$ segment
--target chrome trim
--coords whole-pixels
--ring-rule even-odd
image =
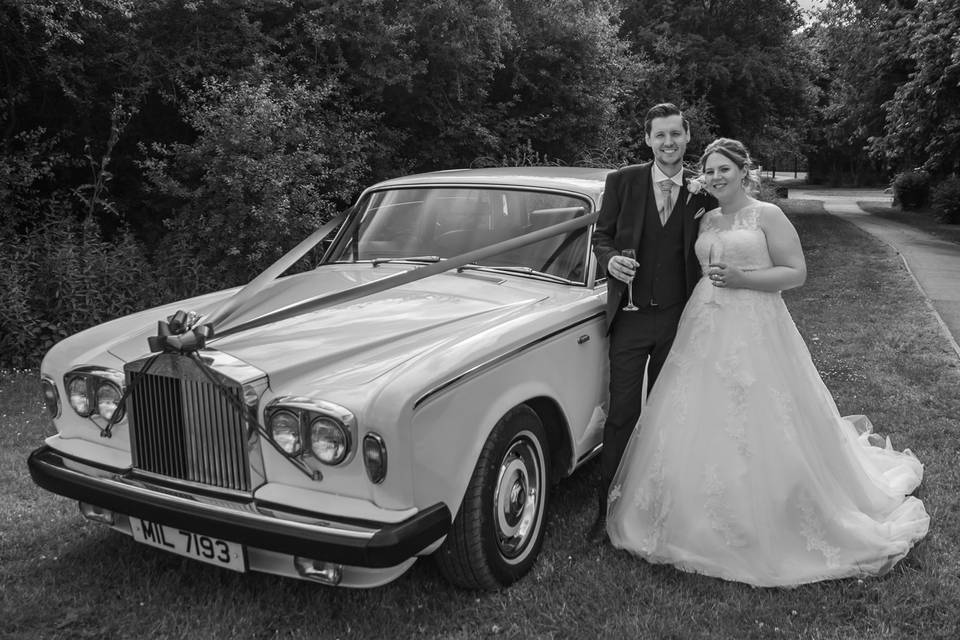
[[[125,384],[125,377],[123,372],[115,369],[100,366],[88,365],[73,368],[64,374],[64,378],[73,374],[77,374],[94,375],[105,378],[118,386],[123,391]]]
[[[208,495],[228,496],[233,498],[249,500],[251,493],[247,491],[238,490],[171,477],[131,466],[130,473],[131,478],[142,480],[144,485],[148,485],[146,481],[150,481],[149,487],[153,490],[172,495],[179,495],[193,499],[192,494],[182,492],[177,488],[188,489]]]
[[[514,357],[527,350],[543,342],[593,320],[604,317],[605,312],[601,311],[593,314],[564,327],[539,337],[510,351],[479,364],[432,388],[422,395],[414,402],[413,409],[415,410],[435,395],[443,391],[483,372],[483,371]]]
[[[100,478],[99,482],[108,485],[115,485],[135,496],[154,496],[159,493],[163,494],[164,500],[172,504],[202,504],[205,509],[213,513],[228,514],[252,522],[267,523],[281,519],[285,526],[305,531],[317,531],[364,540],[370,540],[378,529],[364,528],[353,525],[336,526],[328,520],[317,519],[308,521],[281,517],[276,510],[271,510],[272,515],[267,515],[251,509],[259,509],[254,505],[234,505],[220,501],[207,500],[199,496],[194,497],[172,492],[166,488],[120,478]]]
[[[247,486],[244,490],[212,484],[199,483],[211,490],[245,491],[247,495],[267,480],[258,431],[229,408],[229,416],[221,416],[220,411],[231,404],[218,389],[215,394],[208,374],[236,392],[238,401],[256,412],[260,399],[268,384],[268,377],[263,371],[229,354],[209,349],[198,352],[199,358],[208,371],[202,371],[199,364],[189,357],[175,354],[163,354],[156,358],[147,373],[148,377],[158,380],[166,378],[178,385],[184,385],[191,402],[182,406],[177,419],[191,421],[200,420],[200,424],[208,424],[209,429],[185,431],[179,463],[187,464],[191,472],[206,473],[210,464],[219,469],[225,464],[230,478]],[[206,448],[211,443],[224,444],[220,439],[227,433],[214,429],[210,420],[226,417],[244,422],[243,433],[234,433],[237,456],[220,459],[207,456],[220,450]],[[177,407],[150,406],[159,402],[156,387],[151,387],[139,401],[146,403],[139,411],[146,411],[153,416],[156,411],[173,412]],[[150,471],[137,464],[135,468],[137,473],[155,473],[173,485],[191,486],[196,480]],[[125,372],[129,375],[143,376],[143,368],[151,358],[145,358],[125,364]],[[152,428],[142,434],[153,440],[174,437]],[[131,428],[131,453],[137,449],[138,434]],[[252,403],[247,401],[249,389],[258,400]],[[177,462],[172,458],[157,459],[165,464]],[[130,411],[126,417],[129,422],[134,411]],[[153,449],[159,456],[161,450]]]

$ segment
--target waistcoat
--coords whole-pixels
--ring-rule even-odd
[[[655,198],[651,188],[648,192],[648,213],[644,218],[640,245],[637,249],[638,271],[633,283],[634,303],[640,307],[666,307],[685,302],[687,290],[685,275],[686,252],[683,241],[683,225],[680,213],[681,207],[675,206],[675,210],[668,219],[666,225],[661,224],[657,210]]]

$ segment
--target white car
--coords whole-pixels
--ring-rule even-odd
[[[599,451],[607,396],[607,352],[604,316],[606,286],[589,249],[607,169],[544,167],[445,171],[388,180],[366,190],[347,214],[314,269],[289,268],[326,236],[328,224],[243,288],[209,294],[104,323],[60,342],[44,358],[41,371],[45,400],[58,431],[29,457],[29,469],[38,486],[78,501],[82,514],[151,546],[236,571],[258,571],[349,587],[373,587],[396,579],[420,557],[432,555],[451,582],[468,588],[499,589],[525,575],[544,542],[544,518],[551,486]]]

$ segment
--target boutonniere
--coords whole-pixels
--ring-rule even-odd
[[[687,201],[688,204],[691,197],[705,190],[706,186],[701,176],[687,179],[686,186],[688,193]]]
[[[701,207],[694,215],[693,219],[696,220],[703,216],[705,213],[705,208]]]

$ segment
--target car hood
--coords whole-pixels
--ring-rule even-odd
[[[495,327],[548,297],[542,283],[511,276],[501,277],[471,272],[447,272],[346,302],[331,304],[318,303],[316,308],[293,317],[214,338],[208,346],[232,355],[277,378],[310,376],[313,382],[335,381],[338,386],[366,383],[426,351],[476,337],[489,327]],[[225,324],[226,330],[303,300],[337,292],[409,270],[410,266],[362,264],[330,265],[309,273],[283,278],[246,300]],[[109,349],[114,355],[127,362],[144,356],[148,332],[127,336]]]

